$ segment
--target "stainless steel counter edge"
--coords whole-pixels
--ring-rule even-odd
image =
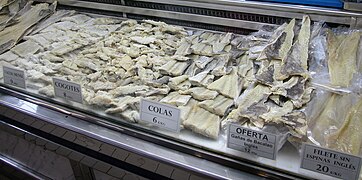
[[[258,178],[257,176],[240,171],[190,155],[161,146],[127,135],[78,119],[62,113],[51,110],[24,100],[22,100],[12,96],[1,94],[0,97],[0,104],[4,106],[9,107],[18,111],[38,118],[45,121],[64,128],[70,130],[74,131],[98,140],[135,153],[156,160],[189,170],[212,178],[221,179],[243,179]]]

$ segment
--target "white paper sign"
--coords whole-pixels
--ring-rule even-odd
[[[303,153],[301,164],[301,168],[324,174],[338,178],[343,179],[353,180],[357,180],[360,174],[361,164],[361,158],[356,156],[351,155],[328,149],[323,148],[316,146],[308,144],[304,144],[304,148]]]
[[[7,84],[19,87],[21,88],[25,88],[26,87],[25,82],[25,75],[24,71],[16,69],[17,68],[12,68],[5,66],[3,66],[3,69],[4,83]]]
[[[258,156],[270,159],[275,160],[277,151],[276,146],[277,139],[276,135],[264,132],[249,129],[238,125],[232,124],[229,125],[227,144],[227,147],[247,153]]]
[[[179,132],[180,130],[180,109],[176,108],[176,107],[165,104],[160,103],[144,99],[141,99],[140,118],[141,120],[155,125],[163,129],[164,129],[175,132]]]
[[[53,78],[53,84],[55,96],[58,97],[77,102],[82,103],[82,90],[80,85],[75,83],[60,79],[56,78]]]

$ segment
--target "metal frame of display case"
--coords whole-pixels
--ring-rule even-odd
[[[30,115],[59,126],[83,133],[94,138],[137,153],[147,157],[189,170],[213,178],[228,179],[246,175],[240,172],[247,172],[258,176],[275,179],[297,179],[309,178],[303,175],[289,172],[249,160],[239,160],[220,154],[214,153],[200,147],[195,147],[154,134],[126,123],[115,124],[95,114],[89,114],[64,106],[59,105],[54,101],[38,96],[29,95],[24,91],[12,88],[6,85],[0,85],[0,105],[25,114]],[[59,8],[72,9],[82,12],[127,18],[140,19],[146,18],[165,21],[169,23],[196,28],[220,31],[230,31],[238,33],[247,33],[258,30],[266,26],[276,26],[295,18],[301,19],[303,15],[308,14],[313,21],[323,21],[332,25],[343,25],[355,28],[362,27],[362,14],[335,9],[320,8],[296,5],[290,5],[245,1],[225,0],[121,0],[58,0]],[[86,123],[97,125],[101,128],[116,131],[124,139],[117,139],[106,133],[92,132]],[[129,144],[126,139],[131,139],[140,143],[147,143],[154,148],[152,152],[140,146]],[[42,110],[42,112],[27,110],[20,103],[31,104]],[[211,163],[210,168],[200,166],[200,161],[206,161]],[[173,156],[166,156],[160,152],[169,151]],[[52,0],[38,0],[38,2],[52,2]],[[178,158],[180,154],[189,161]],[[67,123],[58,123],[59,120]]]

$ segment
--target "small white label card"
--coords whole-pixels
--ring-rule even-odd
[[[145,99],[141,99],[140,118],[141,120],[155,125],[163,129],[164,129],[175,132],[179,132],[180,130],[180,109],[177,108],[173,106],[152,101]]]
[[[3,69],[4,83],[7,84],[15,86],[22,88],[26,88],[25,81],[25,75],[24,71],[18,69],[5,66],[3,66]]]
[[[254,155],[274,160],[276,159],[276,155],[277,149],[276,144],[277,140],[277,136],[270,133],[259,131],[254,130],[247,128],[234,124],[230,124],[229,126],[227,143],[227,147],[233,149],[237,150]]]
[[[71,82],[57,78],[53,78],[53,83],[55,96],[58,97],[77,102],[82,103],[82,92],[81,85]]]
[[[361,158],[359,157],[340,152],[320,147],[313,145],[308,144],[304,144],[302,160],[301,161],[301,168],[324,174],[338,178],[342,179],[355,180],[359,178],[361,167]]]

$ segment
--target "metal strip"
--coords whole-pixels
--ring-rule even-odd
[[[362,13],[348,12],[337,9],[314,7],[310,6],[294,5],[286,4],[270,3],[250,1],[226,0],[162,0],[137,0],[135,1],[169,4],[186,6],[193,7],[207,8],[220,10],[251,13],[256,14],[273,16],[293,18],[297,18],[301,19],[304,14],[309,15],[313,21],[321,21],[340,24],[349,24],[349,17],[362,17]]]
[[[1,154],[0,155],[0,160],[1,162],[10,166],[24,173],[32,178],[37,179],[50,180],[52,179],[39,173],[19,163],[12,159]]]
[[[78,7],[82,8],[86,8],[111,11],[145,15],[166,18],[181,20],[193,22],[198,22],[216,25],[226,26],[233,27],[237,27],[247,29],[260,30],[264,25],[273,26],[277,25],[272,25],[265,23],[261,23],[257,22],[247,21],[231,19],[216,17],[200,15],[185,13],[166,11],[151,9],[139,8],[135,7],[131,7],[116,5],[98,3],[81,1],[75,0],[59,0],[59,4],[64,5]]]

